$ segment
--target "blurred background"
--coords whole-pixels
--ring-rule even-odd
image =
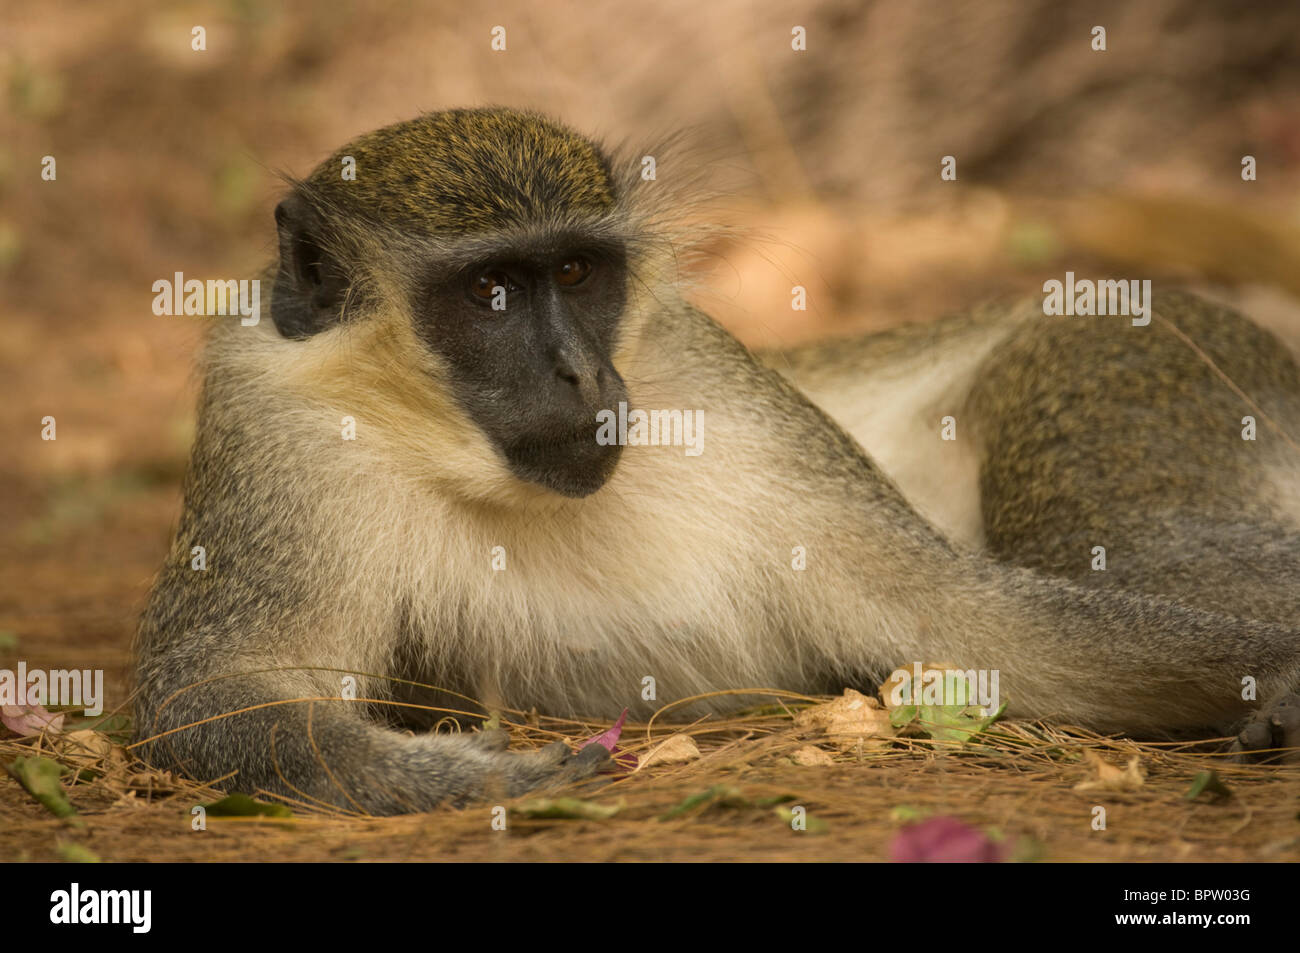
[[[46,2],[0,8],[0,663],[106,669],[112,706],[124,700],[126,658],[136,618],[175,521],[195,399],[192,360],[204,319],[153,316],[151,283],[181,270],[188,277],[252,277],[273,255],[278,170],[302,175],[349,137],[429,109],[487,103],[538,108],[616,144],[685,129],[690,160],[717,194],[708,212],[733,227],[711,247],[699,274],[698,301],[749,344],[767,346],[933,318],[998,295],[1040,293],[1043,280],[1064,274],[1186,282],[1235,304],[1294,339],[1300,327],[1300,10],[1295,0],[1060,3],[1053,0],[756,3],[744,0],[625,2],[176,2]],[[808,288],[808,311],[790,310],[791,285]],[[43,416],[57,418],[58,440],[39,439]],[[940,180],[940,161],[956,158],[957,181]],[[491,29],[506,27],[506,52],[491,50]],[[1242,181],[1242,157],[1255,157],[1257,180]],[[40,178],[45,155],[56,157],[57,180]],[[193,26],[205,27],[206,50],[191,49]],[[1093,50],[1093,26],[1105,27],[1106,51]],[[806,50],[792,50],[793,27],[806,29]]]

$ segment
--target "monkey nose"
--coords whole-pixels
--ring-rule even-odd
[[[556,361],[555,374],[563,389],[569,390],[585,404],[591,405],[597,402],[600,395],[603,370],[584,362],[571,360],[562,355]]]

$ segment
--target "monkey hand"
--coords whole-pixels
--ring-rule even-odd
[[[557,741],[534,752],[522,753],[510,753],[500,750],[498,755],[505,760],[506,767],[504,773],[507,784],[507,794],[517,796],[539,787],[565,784],[592,776],[610,759],[610,752],[599,744],[589,745],[575,753],[562,741]]]
[[[508,738],[504,732],[491,731],[465,735],[400,736],[378,728],[366,731],[372,743],[362,756],[347,763],[335,761],[328,776],[309,764],[301,767],[296,787],[316,786],[316,798],[370,814],[383,815],[433,810],[445,805],[464,806],[473,802],[521,796],[539,788],[560,786],[592,776],[609,758],[609,752],[597,744],[573,753],[563,741],[530,752],[507,751]],[[258,786],[274,789],[268,779]]]

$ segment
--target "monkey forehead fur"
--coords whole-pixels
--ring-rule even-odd
[[[337,261],[346,263],[351,287],[343,316],[368,310],[377,301],[389,306],[416,291],[410,279],[434,259],[450,270],[514,249],[564,248],[575,238],[616,243],[625,251],[630,294],[651,299],[674,297],[697,280],[692,265],[705,256],[710,239],[730,230],[695,213],[714,196],[700,163],[685,162],[687,147],[681,135],[673,134],[638,143],[636,151],[621,145],[610,149],[540,113],[500,106],[433,112],[364,134],[333,154],[304,179],[284,178],[311,209],[319,227],[318,241]],[[640,157],[652,151],[660,169],[672,167],[675,174],[647,182],[640,175]],[[624,342],[637,336],[640,308],[631,302],[621,336]],[[356,177],[342,178],[344,157],[355,159]]]
[[[483,108],[431,113],[372,132],[351,142],[315,170],[306,181],[313,192],[335,205],[379,222],[400,222],[404,228],[433,233],[467,233],[497,231],[562,216],[589,217],[610,211],[615,203],[615,184],[609,157],[587,138],[540,114],[511,109]],[[355,180],[344,181],[339,173],[343,158],[351,155],[360,171]]]

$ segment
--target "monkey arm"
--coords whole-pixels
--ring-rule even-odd
[[[544,784],[576,779],[593,773],[608,754],[597,744],[573,756],[563,743],[527,754],[501,751],[497,735],[409,734],[385,728],[372,716],[373,701],[388,701],[387,685],[361,673],[384,671],[395,630],[384,586],[353,589],[351,579],[375,580],[322,539],[323,528],[348,516],[317,507],[321,494],[299,476],[279,468],[288,454],[278,444],[287,430],[269,409],[251,413],[247,399],[239,405],[248,424],[218,426],[223,399],[210,387],[201,402],[199,452],[186,480],[186,506],[172,551],[143,617],[136,643],[136,732],[143,756],[152,764],[245,792],[265,791],[307,803],[372,814],[418,811],[491,793],[514,796]],[[344,699],[343,678],[352,673],[359,684],[355,699]],[[199,569],[191,554],[201,541],[206,558]]]
[[[605,748],[594,744],[573,755],[562,741],[527,755],[500,750],[504,737],[497,734],[404,734],[383,728],[364,717],[365,701],[322,696],[318,685],[282,672],[230,675],[195,681],[194,666],[179,653],[154,659],[144,673],[137,716],[143,757],[155,766],[179,770],[199,780],[225,779],[223,785],[250,793],[267,792],[308,804],[376,815],[421,811],[486,795],[515,796],[543,784],[573,780],[590,774],[608,757]]]

